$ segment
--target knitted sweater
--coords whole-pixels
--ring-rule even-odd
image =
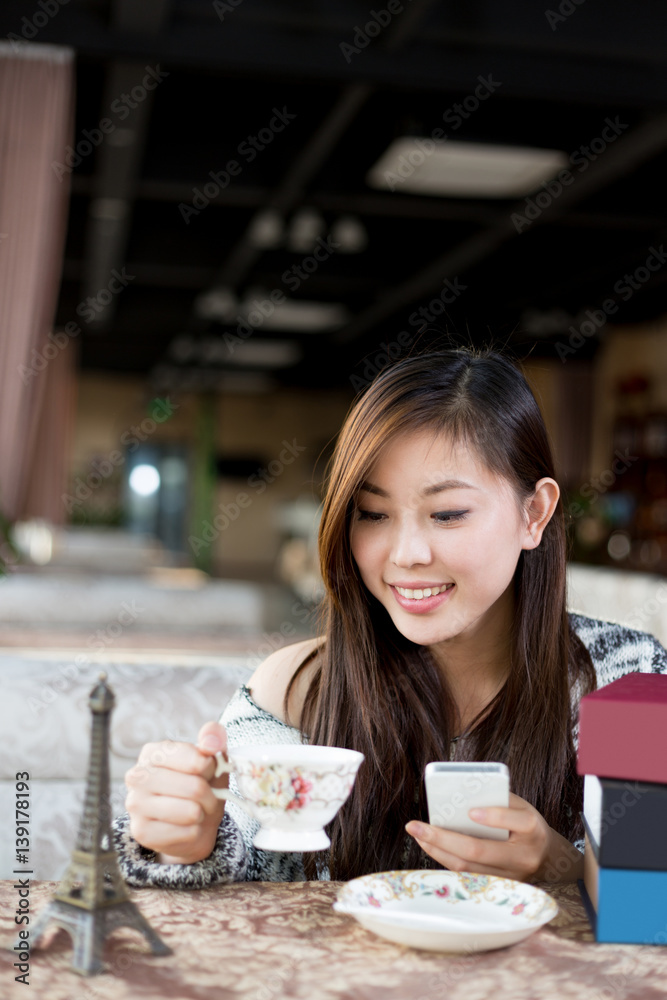
[[[188,865],[157,863],[155,852],[140,845],[131,835],[129,814],[124,813],[113,821],[113,836],[123,877],[129,885],[192,889],[219,883],[249,880],[272,881],[304,881],[303,854],[261,851],[251,843],[258,825],[245,811],[232,802],[226,802],[224,814],[211,855],[201,861]],[[635,672],[667,673],[667,651],[652,635],[617,624],[570,613],[570,621],[589,652],[597,675],[597,687],[602,687],[625,674]],[[244,744],[301,743],[305,740],[300,730],[289,726],[255,704],[247,686],[242,685],[233,695],[218,721],[226,728],[229,748]],[[329,879],[328,869],[324,865],[319,872],[319,879]],[[230,788],[239,794],[233,773],[230,777]],[[580,692],[572,691],[573,703],[578,706]],[[573,732],[575,748],[578,744],[578,723]],[[583,852],[583,839],[574,843]]]

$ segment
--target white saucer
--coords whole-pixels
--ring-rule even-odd
[[[558,909],[556,902],[544,891],[529,884],[493,876],[443,870],[403,870],[373,874],[351,880],[342,887],[333,906],[336,911],[354,916],[364,927],[389,940],[420,949],[471,953],[505,947],[524,939],[556,916]]]
[[[253,839],[253,845],[260,849],[272,851],[300,852],[305,851],[316,851],[328,848],[330,844],[330,839],[323,829],[310,831],[296,829],[290,830],[260,827]]]

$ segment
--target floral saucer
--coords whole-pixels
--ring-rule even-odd
[[[439,951],[472,952],[502,948],[524,939],[556,916],[559,907],[548,894],[533,885],[494,876],[444,870],[402,870],[372,874],[351,880],[340,888],[333,909],[354,916],[362,926],[394,942],[421,949]]]

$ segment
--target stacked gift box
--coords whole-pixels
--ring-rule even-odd
[[[585,832],[584,877],[580,887],[598,942],[667,944],[667,675],[630,673],[581,699],[578,773],[584,776],[583,816]]]

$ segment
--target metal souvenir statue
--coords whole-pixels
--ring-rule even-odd
[[[89,703],[93,716],[90,753],[85,800],[77,840],[66,872],[52,898],[37,920],[33,934],[33,942],[37,943],[51,922],[69,931],[74,945],[72,970],[83,975],[91,975],[105,972],[102,957],[105,939],[119,926],[129,926],[141,932],[146,938],[154,955],[171,954],[171,950],[151,927],[130,898],[120,870],[112,839],[110,820],[109,748],[110,715],[115,703],[114,695],[106,682],[106,673],[100,673],[98,685],[91,691]]]

